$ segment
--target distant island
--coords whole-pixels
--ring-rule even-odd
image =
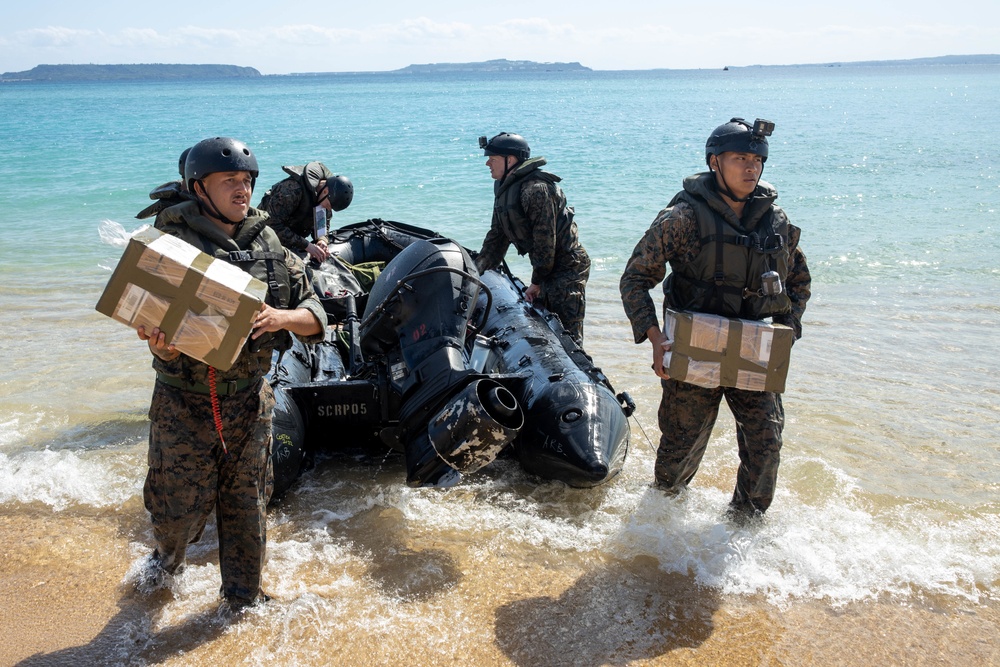
[[[981,65],[1000,64],[1000,54],[981,54],[977,55],[952,55],[894,60],[850,61],[804,64],[782,65],[758,65],[746,66],[741,68],[784,67],[855,67],[888,66],[937,65]],[[730,70],[738,67],[729,66]]]
[[[100,82],[154,80],[198,80],[244,78],[257,78],[262,76],[256,68],[230,65],[208,64],[114,64],[110,65],[88,64],[62,64],[60,65],[39,65],[30,70],[19,72],[6,72],[0,75],[0,81],[73,82],[93,81]]]
[[[64,64],[60,65],[39,65],[30,70],[19,72],[7,72],[0,75],[0,83],[23,82],[88,82],[169,81],[258,78],[264,76],[256,68],[216,64]],[[540,62],[525,60],[494,59],[480,62],[412,64],[400,69],[385,71],[327,72],[306,72],[266,76],[292,76],[297,77],[320,76],[378,75],[429,75],[443,73],[512,73],[537,72],[593,72],[594,70],[577,62]],[[763,68],[852,67],[938,65],[1000,65],[1000,55],[993,54],[975,55],[951,55],[900,60],[858,61],[781,65],[725,66],[724,70]],[[668,67],[633,71],[671,71]]]
[[[366,74],[377,74],[398,75],[421,74],[454,73],[462,72],[467,73],[495,73],[500,72],[509,73],[532,72],[593,72],[592,68],[587,67],[578,62],[539,62],[524,60],[495,59],[481,62],[446,63],[412,64],[400,69],[375,72],[311,72],[293,73],[288,76],[328,76]]]
[[[412,64],[406,67],[392,71],[392,73],[409,74],[437,73],[446,72],[529,72],[552,71],[580,71],[589,72],[594,70],[577,62],[537,62],[524,60],[495,59],[481,62],[450,63]]]

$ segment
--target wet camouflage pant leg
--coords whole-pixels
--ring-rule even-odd
[[[721,388],[709,389],[673,380],[661,380],[662,394],[658,412],[658,421],[661,434],[654,470],[654,474],[658,485],[666,490],[675,492],[689,483],[695,475],[702,460],[717,417],[723,393]]]
[[[728,388],[724,394],[736,420],[740,464],[737,475],[737,480],[731,504],[734,509],[749,514],[766,511],[772,502],[776,486],[782,443],[782,433],[784,422],[784,413],[780,394],[769,392],[755,392]]]
[[[212,431],[189,413],[186,399],[189,395],[156,382],[149,412],[150,426],[147,475],[144,487],[144,503],[150,514],[156,545],[156,552],[163,568],[172,573],[184,563],[187,545],[199,536],[215,504],[215,443],[207,442],[204,434]]]
[[[585,253],[571,268],[551,273],[541,286],[543,303],[548,310],[558,316],[565,329],[578,344],[582,346],[584,321],[586,307],[585,288],[590,274],[590,262]]]
[[[199,534],[212,510],[216,509],[224,596],[252,600],[259,593],[266,543],[266,505],[272,485],[270,453],[271,417],[274,401],[271,387],[264,381],[259,394],[251,389],[220,399],[223,429],[230,455],[224,455],[215,429],[209,396],[182,391],[157,383],[150,411],[149,469],[144,490],[144,500],[151,517],[158,554],[165,569],[172,571],[184,561],[187,544]]]
[[[258,401],[247,401],[256,405],[257,411],[243,411],[244,421],[223,422],[230,455],[223,459],[220,474],[217,512],[222,592],[225,597],[253,601],[261,591],[261,581],[266,549],[266,507],[273,485],[273,474],[270,457],[274,400],[273,391],[267,382],[263,382]],[[241,399],[238,394],[231,399],[235,401]]]

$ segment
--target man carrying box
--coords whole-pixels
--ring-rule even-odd
[[[249,205],[258,170],[257,160],[244,142],[220,137],[202,140],[189,150],[183,172],[190,198],[158,213],[155,227],[192,245],[207,254],[235,265],[268,285],[267,297],[255,317],[249,339],[229,370],[221,371],[178,351],[160,328],[137,327],[139,338],[148,342],[157,376],[149,412],[150,421],[149,466],[143,497],[151,518],[157,547],[152,556],[155,565],[171,575],[183,567],[187,545],[197,540],[213,508],[217,516],[222,594],[232,608],[239,609],[264,599],[261,586],[266,540],[266,506],[272,485],[270,452],[273,391],[264,378],[271,365],[272,350],[290,345],[289,331],[310,342],[323,339],[325,312],[306,280],[302,261],[283,248],[266,221],[267,216]]]
[[[635,248],[620,281],[621,298],[637,344],[648,338],[652,348],[652,368],[661,381],[662,397],[658,413],[661,435],[654,472],[658,486],[674,494],[691,482],[701,462],[724,395],[734,415],[740,463],[729,512],[737,519],[765,512],[772,502],[778,472],[784,417],[780,393],[725,386],[706,387],[670,378],[663,357],[673,347],[661,330],[649,290],[665,278],[667,263],[672,271],[664,283],[665,309],[752,320],[771,318],[774,323],[792,326],[796,338],[801,336],[801,320],[810,292],[810,276],[805,257],[798,245],[801,230],[790,224],[783,210],[773,204],[778,192],[760,179],[768,153],[768,138],[775,125],[760,118],[752,125],[736,117],[713,131],[706,144],[706,161],[710,171],[685,178],[682,191],[657,216]]]

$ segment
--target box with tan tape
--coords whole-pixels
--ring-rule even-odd
[[[755,391],[784,392],[794,333],[790,327],[751,320],[733,319],[707,314],[668,310],[664,314],[664,331],[673,348],[664,354],[664,366],[671,378],[708,388],[723,386]]]
[[[251,331],[255,316],[266,296],[266,285],[238,267],[211,257],[177,237],[165,234],[154,228],[146,228],[134,234],[96,306],[96,310],[133,328],[143,325],[148,331],[157,326],[166,333],[166,339],[182,352],[221,370],[227,370],[232,366]]]

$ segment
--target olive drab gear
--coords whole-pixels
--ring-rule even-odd
[[[156,216],[162,211],[181,202],[192,197],[183,189],[183,183],[180,181],[173,181],[164,184],[156,188],[149,193],[149,198],[154,202],[134,216],[138,219],[145,219]]]
[[[138,219],[144,219],[158,215],[160,211],[182,202],[187,196],[184,181],[186,160],[191,148],[189,147],[181,153],[178,162],[178,169],[180,180],[168,182],[156,188],[149,193],[149,198],[155,202],[147,207],[134,216]]]
[[[218,172],[241,171],[249,172],[252,178],[251,190],[259,173],[257,159],[247,145],[236,139],[225,137],[216,137],[202,140],[190,148],[185,160],[184,171],[184,181],[189,191],[195,192],[191,182],[203,179],[209,174]]]
[[[716,314],[726,317],[758,320],[791,312],[791,302],[785,291],[773,296],[763,294],[761,276],[768,271],[777,271],[783,285],[788,274],[789,258],[787,245],[789,224],[784,212],[772,204],[778,193],[769,185],[761,181],[747,205],[741,221],[716,191],[714,176],[710,171],[684,179],[684,190],[675,195],[669,206],[685,201],[696,212],[702,248],[695,260],[689,263],[671,261],[671,273],[664,285],[664,293],[671,308]]]
[[[318,199],[318,193],[329,178],[335,176],[322,162],[314,161],[308,163],[302,168],[299,177],[303,185],[306,196],[308,208],[311,209],[320,203]],[[282,169],[294,177],[295,173],[290,171],[286,166]],[[291,169],[299,169],[297,166]]]
[[[332,176],[331,172],[321,163],[316,162],[305,165],[282,166],[282,170],[286,172],[289,176],[299,184],[304,195],[300,197],[294,213],[290,216],[292,220],[303,220],[308,222],[307,229],[299,230],[295,230],[305,236],[311,229],[313,218],[313,210],[315,206],[316,194],[315,185],[310,183],[306,173],[307,166],[317,165]],[[274,188],[278,185],[277,183],[264,193],[257,207],[257,209],[270,212],[270,207]]]
[[[334,175],[322,162],[310,162],[301,168],[302,172],[300,177],[309,200],[310,210],[328,198],[331,203],[331,209],[336,212],[342,211],[348,207],[353,199],[353,184],[346,176]],[[322,199],[317,196],[325,185],[327,193]],[[295,176],[287,167],[283,167],[286,173]],[[290,168],[296,170],[300,169],[298,166]]]
[[[568,233],[574,218],[574,208],[567,206],[566,197],[557,185],[562,179],[558,176],[540,169],[547,163],[543,157],[526,160],[516,167],[507,178],[494,182],[495,203],[494,211],[503,231],[515,247],[519,255],[524,255],[530,252],[532,244],[531,225],[525,215],[521,205],[521,188],[528,181],[541,180],[553,186],[556,199],[555,208],[560,212],[556,225],[556,239],[568,238]]]

